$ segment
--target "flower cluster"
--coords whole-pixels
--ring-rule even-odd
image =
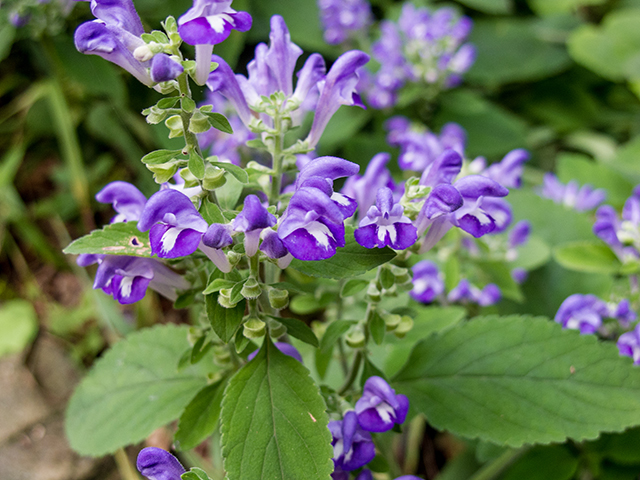
[[[101,289],[122,304],[128,304],[137,302],[145,296],[147,288],[151,288],[171,300],[176,300],[178,291],[187,289],[190,285],[183,277],[155,259],[120,255],[88,254],[78,256],[77,263],[81,266],[88,266],[98,262],[98,267],[93,289]],[[100,203],[111,203],[117,214],[110,222],[114,223],[139,221],[147,204],[147,199],[136,187],[128,183],[120,181],[116,181],[107,185],[95,196]],[[181,193],[175,193],[184,197]]]
[[[626,201],[622,211],[622,218],[619,217],[615,209],[609,205],[602,205],[596,212],[596,219],[593,229],[594,234],[607,243],[620,260],[624,263],[640,258],[640,185],[635,187],[632,194]]]
[[[628,328],[631,322],[635,321],[637,316],[635,312],[631,310],[629,301],[626,299],[621,300],[618,304],[608,304],[594,295],[573,294],[563,301],[555,317],[555,321],[563,326],[563,328],[579,330],[583,334],[593,334],[600,330],[603,324],[603,318],[616,318],[623,328]]]
[[[380,67],[376,73],[371,75],[367,92],[368,103],[375,108],[387,108],[396,104],[398,90],[408,82],[418,82],[436,86],[438,89],[454,87],[461,82],[461,75],[469,69],[475,60],[475,47],[464,42],[472,27],[472,21],[467,17],[459,17],[452,8],[442,8],[431,12],[425,8],[417,8],[408,2],[404,4],[398,23],[385,19],[380,25],[380,37],[372,46],[372,56],[379,62]]]
[[[333,437],[333,441],[335,472],[331,475],[334,480],[348,479],[348,472],[361,468],[375,458],[375,447],[370,432],[385,432],[393,428],[397,424],[401,424],[405,421],[410,403],[405,395],[397,395],[384,379],[375,376],[369,378],[365,383],[362,397],[356,402],[355,409],[346,412],[342,420],[334,420],[329,423],[329,429]]]
[[[545,173],[542,188],[540,192],[540,196],[550,199],[557,203],[580,212],[592,210],[604,202],[607,193],[602,189],[595,189],[589,184],[581,186],[574,179],[565,185],[561,183],[557,177],[552,173]]]
[[[372,22],[372,18],[371,7],[367,0],[318,0],[318,5],[320,12],[321,21],[324,29],[324,37],[326,42],[333,45],[342,43],[352,38],[362,35],[366,35],[368,28]]]
[[[431,303],[444,293],[445,287],[443,274],[439,270],[436,264],[429,260],[423,260],[412,266],[413,278],[413,288],[409,294],[417,301],[424,303]],[[459,303],[464,304],[475,303],[481,306],[489,306],[498,302],[501,298],[501,292],[498,286],[494,284],[488,284],[482,289],[472,284],[466,279],[462,279],[446,296],[447,301],[451,303]]]

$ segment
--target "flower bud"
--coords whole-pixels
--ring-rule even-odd
[[[135,59],[141,62],[145,62],[150,60],[154,57],[154,53],[148,44],[145,44],[138,47],[134,50],[133,55]]]
[[[146,119],[147,123],[152,124],[157,124],[164,120],[167,116],[166,110],[160,108],[155,105],[145,110],[144,110],[143,114],[146,115]]]
[[[346,343],[352,348],[363,348],[366,344],[366,339],[361,325],[356,325],[352,327],[345,337]]]
[[[184,132],[183,128],[182,119],[179,115],[174,115],[165,120],[165,125],[170,131],[169,138],[175,138],[184,136]]]
[[[207,165],[205,171],[203,182],[203,188],[210,191],[220,187],[226,183],[225,170],[211,165]]]
[[[216,365],[223,366],[228,366],[231,362],[231,358],[230,353],[227,347],[223,345],[218,345],[213,347],[213,351],[214,361]]]
[[[225,308],[233,308],[238,304],[236,303],[231,303],[230,298],[231,293],[232,289],[221,289],[219,292],[218,299],[218,303]]]
[[[393,333],[399,338],[403,338],[413,327],[414,323],[411,317],[405,315],[401,317],[401,320]]]
[[[242,296],[247,299],[255,299],[259,297],[262,291],[258,281],[253,277],[249,277],[246,282],[245,282],[241,291]]]
[[[283,335],[286,334],[287,330],[285,326],[281,323],[273,319],[269,319],[268,322],[269,329],[269,333],[270,337],[274,338],[278,338]]]
[[[257,318],[253,317],[244,323],[243,330],[244,336],[250,339],[256,339],[261,337],[265,335],[266,329],[266,324],[261,320]]]
[[[166,162],[166,163],[154,165],[146,164],[147,168],[154,174],[154,181],[159,184],[165,183],[172,179],[177,171],[178,167],[177,163],[173,162]]]
[[[268,291],[268,296],[271,307],[277,310],[279,310],[287,307],[289,303],[288,292],[287,290],[282,290],[273,288]]]
[[[391,264],[390,269],[391,272],[394,276],[397,284],[404,284],[411,281],[412,279],[408,269],[399,267]]]
[[[232,250],[231,250],[227,252],[227,258],[231,266],[235,266],[238,264],[242,257],[242,255]]]

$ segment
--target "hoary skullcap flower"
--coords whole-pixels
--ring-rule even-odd
[[[180,480],[183,473],[185,473],[185,469],[173,455],[162,449],[154,447],[147,447],[140,451],[138,456],[136,465],[139,472],[150,480]]]
[[[596,332],[602,324],[602,319],[609,314],[607,306],[604,301],[593,295],[573,294],[563,301],[555,316],[555,321],[563,326],[563,328],[573,329],[577,329],[583,334],[591,334]]]
[[[193,6],[178,19],[178,31],[182,39],[187,43],[196,47],[196,71],[195,80],[200,85],[204,85],[210,72],[211,58],[214,45],[223,42],[234,29],[243,32],[248,31],[252,26],[252,17],[247,12],[237,12],[230,7],[232,0],[194,0]]]
[[[430,303],[439,295],[443,293],[445,288],[443,276],[439,270],[436,264],[428,260],[423,260],[412,266],[413,277],[412,281],[413,287],[409,294],[417,301],[424,303]]]
[[[260,235],[263,229],[273,227],[276,223],[276,219],[274,215],[268,212],[267,208],[264,206],[256,195],[248,195],[244,201],[243,210],[235,218],[231,224],[232,229],[236,231],[245,233],[245,251],[248,256],[254,256],[257,252],[260,239]]]
[[[481,306],[489,306],[498,302],[501,298],[501,292],[498,286],[494,284],[488,284],[481,290],[466,279],[462,279],[457,286],[452,289],[447,296],[448,301],[453,303],[455,302],[466,303],[471,302],[476,303]]]
[[[385,380],[377,376],[372,376],[365,383],[362,397],[356,402],[355,409],[358,419],[359,424],[364,430],[372,432],[384,432],[392,429],[395,424],[401,424],[405,421],[409,406],[409,401],[405,395],[395,393]]]
[[[150,230],[150,240],[152,252],[162,258],[173,258],[190,255],[197,249],[201,241],[202,235],[207,229],[208,225],[195,208],[189,197],[176,190],[167,189],[157,192],[149,199],[142,212],[137,226],[140,231]]]
[[[121,181],[115,181],[108,184],[99,191],[95,197],[98,202],[103,203],[111,203],[114,210],[119,214],[111,219],[111,223],[116,223],[130,221],[137,221],[148,199],[133,185],[129,183]]]
[[[574,180],[565,185],[552,173],[545,173],[543,187],[540,194],[543,198],[548,198],[559,204],[575,209],[577,211],[586,211],[591,210],[599,206],[606,199],[606,192],[602,189],[595,189],[590,185],[579,186],[578,182]]]
[[[635,365],[640,365],[640,324],[638,324],[633,331],[627,332],[621,335],[618,340],[617,344],[620,354],[620,355],[632,357]]]
[[[403,215],[404,208],[398,203],[394,203],[392,190],[386,187],[381,187],[377,193],[376,205],[370,207],[365,218],[359,223],[359,227],[355,230],[354,235],[357,242],[364,247],[369,248],[389,246],[394,249],[401,250],[408,248],[417,241],[417,231],[409,218]]]
[[[375,447],[370,434],[362,429],[358,422],[358,417],[354,411],[348,411],[344,416],[343,421],[330,421],[328,427],[333,437],[332,443],[334,451],[334,455],[333,459],[336,471],[350,471],[355,470],[365,465],[375,457]]]
[[[390,173],[386,167],[386,165],[390,159],[390,154],[386,153],[377,153],[368,164],[363,176],[353,175],[346,180],[343,188],[342,193],[356,200],[358,206],[359,216],[360,220],[365,217],[370,207],[375,204],[378,190],[383,187],[394,189],[394,183]]]

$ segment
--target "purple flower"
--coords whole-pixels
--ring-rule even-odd
[[[531,229],[531,225],[529,221],[524,220],[517,223],[512,229],[509,233],[508,242],[510,250],[511,249],[521,246],[527,243],[530,235]]]
[[[562,184],[554,174],[547,172],[544,176],[544,182],[540,195],[544,198],[549,198],[555,202],[574,209],[579,212],[592,210],[602,203],[606,197],[606,192],[602,189],[595,190],[589,185],[584,185],[580,187],[576,180],[572,180],[566,185]]]
[[[210,72],[211,56],[213,49],[213,45],[223,42],[234,29],[243,32],[248,31],[252,26],[252,17],[247,12],[237,12],[230,7],[232,0],[194,0],[193,7],[178,19],[178,31],[182,39],[187,43],[196,47],[196,73],[195,80],[200,85],[204,85]]]
[[[221,224],[213,224],[208,227],[206,231],[202,236],[201,242],[198,247],[216,266],[219,270],[225,273],[228,273],[233,269],[222,249],[233,244],[233,240],[229,232],[229,226]]]
[[[123,305],[137,302],[145,296],[147,288],[151,288],[172,301],[177,298],[177,291],[188,289],[190,285],[184,278],[156,260],[147,258],[110,255],[80,255],[77,260],[78,265],[85,266],[95,263],[99,263],[93,288],[102,290]]]
[[[450,291],[447,297],[448,300],[453,303],[464,303],[471,302],[476,303],[481,306],[489,306],[498,302],[501,298],[501,290],[494,284],[488,284],[481,290],[477,287],[473,285],[466,279],[462,279],[456,287]]]
[[[474,175],[462,178],[453,185],[462,195],[464,203],[461,208],[452,213],[452,223],[473,236],[478,238],[497,229],[504,230],[506,222],[504,204],[497,204],[492,200],[496,197],[503,197],[508,194],[508,190],[498,183],[486,177]]]
[[[197,249],[201,241],[202,235],[207,229],[207,223],[200,215],[189,198],[177,190],[168,189],[159,191],[149,199],[142,213],[137,226],[140,231],[150,230],[149,234],[152,252],[162,258],[175,258],[189,255]]]
[[[293,93],[293,88],[292,79],[297,59],[302,53],[302,49],[296,45],[291,41],[290,34],[283,18],[277,14],[271,17],[270,45],[265,57],[266,63],[271,66],[271,70],[274,77],[277,90],[284,92],[285,96],[291,96]]]
[[[637,313],[630,309],[632,308],[628,299],[623,299],[616,306],[615,304],[610,306],[609,316],[618,320],[621,326],[627,328],[631,323],[637,319]]]
[[[389,386],[385,380],[378,376],[374,376],[367,379],[365,383],[362,397],[356,402],[355,411],[358,417],[358,421],[363,430],[374,432],[384,432],[392,429],[395,424],[401,424],[405,421],[409,406],[409,402],[406,396],[400,394],[396,395],[395,391]]]
[[[508,153],[500,162],[490,165],[482,174],[496,181],[502,185],[509,188],[520,188],[522,182],[523,166],[525,162],[529,160],[530,156],[529,152],[523,149],[516,149]]]
[[[440,273],[436,264],[428,260],[423,260],[412,266],[413,276],[413,288],[409,294],[417,301],[424,303],[431,303],[435,298],[443,293],[445,288],[442,274]]]
[[[555,316],[555,321],[563,326],[563,328],[574,329],[578,329],[583,334],[591,334],[596,332],[602,324],[603,317],[609,316],[609,311],[605,302],[593,295],[573,294],[564,300]]]
[[[137,460],[137,468],[139,472],[150,480],[180,480],[185,470],[176,457],[164,450],[154,447],[147,447],[140,451]]]
[[[97,20],[83,23],[76,30],[74,36],[75,47],[82,53],[98,55],[107,60],[118,65],[128,71],[144,84],[150,87],[154,83],[147,70],[148,62],[141,62],[134,57],[133,53],[136,48],[146,45],[140,37],[144,32],[141,22],[131,0],[91,0],[91,10]]]
[[[619,338],[617,344],[621,356],[628,356],[634,359],[634,365],[640,365],[640,324],[638,324],[633,331],[622,334]]]
[[[209,74],[206,84],[212,92],[217,92],[224,96],[233,107],[244,124],[248,125],[251,119],[252,114],[250,110],[244,95],[236,77],[232,70],[225,60],[215,54],[210,59],[219,65],[214,71]]]
[[[363,176],[353,175],[347,179],[342,190],[342,193],[356,200],[359,210],[359,219],[362,220],[366,215],[370,207],[375,204],[378,190],[383,187],[394,188],[394,182],[386,166],[390,158],[390,154],[386,153],[378,153],[370,161]]]
[[[512,270],[511,271],[511,276],[516,283],[521,284],[525,282],[528,277],[528,273],[525,269],[521,268],[516,268]]]
[[[366,248],[382,248],[389,246],[397,250],[404,250],[414,244],[417,239],[417,231],[409,218],[403,215],[403,206],[393,201],[393,192],[388,187],[381,187],[377,193],[376,205],[370,207],[365,218],[359,223],[359,227],[355,230],[354,235],[357,242]]]
[[[311,148],[316,146],[328,122],[341,105],[354,105],[366,108],[362,102],[356,90],[359,76],[357,71],[369,61],[369,56],[364,52],[357,50],[352,50],[341,55],[331,67],[324,80],[318,84],[320,93],[312,126],[307,140]]]
[[[372,21],[371,8],[367,0],[318,0],[318,4],[320,11],[320,16],[324,30],[324,37],[326,42],[333,45],[341,43],[351,37],[355,36],[360,32],[364,33]]]
[[[150,75],[152,80],[157,83],[161,82],[165,82],[173,80],[183,73],[183,68],[181,64],[173,59],[168,55],[160,52],[159,54],[155,55],[151,61]]]
[[[302,357],[296,348],[292,345],[288,343],[280,342],[274,342],[275,346],[277,347],[280,352],[297,360],[301,363],[303,363]],[[248,355],[247,360],[250,361],[257,356],[259,350],[256,350]]]
[[[111,223],[115,223],[131,221],[137,221],[147,201],[146,197],[133,185],[129,183],[121,181],[115,181],[108,184],[99,191],[96,195],[96,200],[101,203],[111,203],[114,209],[118,214],[111,219]]]
[[[292,255],[301,260],[319,260],[329,258],[335,254],[336,248],[345,246],[344,219],[352,215],[357,207],[354,200],[333,192],[332,181],[338,178],[356,174],[359,168],[357,164],[335,157],[320,157],[308,163],[300,172],[295,184],[295,191],[284,214],[280,220],[278,235]]]
[[[245,247],[245,251],[248,256],[254,256],[257,252],[260,239],[260,235],[263,229],[273,227],[276,223],[276,219],[274,215],[268,212],[267,208],[264,206],[256,195],[248,195],[245,199],[243,209],[232,222],[231,226],[234,231],[246,233],[244,243]]]
[[[640,186],[636,186],[632,194],[625,203],[622,213],[622,219],[619,218],[617,213],[613,207],[606,205],[600,207],[596,212],[596,219],[593,229],[594,234],[607,243],[623,263],[640,257],[640,253],[638,250],[640,247]]]
[[[354,411],[348,411],[344,416],[343,421],[330,421],[328,427],[333,437],[332,443],[334,450],[334,455],[333,459],[336,471],[351,471],[360,468],[372,460],[375,456],[375,447],[370,434],[362,429],[358,422],[358,417]]]

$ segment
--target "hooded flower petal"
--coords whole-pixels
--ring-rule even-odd
[[[409,294],[416,300],[423,303],[431,303],[435,298],[443,293],[445,288],[443,276],[439,270],[436,264],[428,260],[423,260],[412,266],[413,277],[412,281],[413,287]]]
[[[409,406],[409,402],[406,396],[399,394],[398,396],[382,377],[372,376],[365,383],[362,397],[356,402],[355,411],[358,417],[358,421],[363,430],[374,432],[384,432],[392,429],[395,424],[401,424],[405,421]]]
[[[150,480],[180,480],[182,474],[185,473],[185,469],[173,455],[166,451],[159,448],[151,447],[147,447],[140,451],[137,460],[137,468],[139,472]]]
[[[365,465],[375,457],[375,447],[370,434],[362,429],[358,422],[358,417],[354,411],[346,412],[342,421],[330,421],[328,427],[333,437],[332,443],[334,450],[334,455],[333,460],[335,465],[336,471],[350,471],[355,470]]]
[[[619,338],[617,344],[621,356],[628,356],[633,358],[635,365],[640,365],[640,324],[638,324],[633,331],[622,334]]]
[[[271,28],[270,35],[270,44],[269,49],[266,54],[266,59],[274,75],[278,89],[288,96],[292,95],[293,91],[292,79],[297,59],[303,53],[302,49],[293,43],[290,36],[289,31],[283,18],[279,15],[275,15],[271,17],[270,24]]]
[[[316,146],[328,122],[341,105],[355,105],[364,107],[359,96],[356,92],[356,87],[358,83],[358,75],[357,70],[369,61],[368,55],[358,50],[353,50],[345,53],[338,58],[329,71],[320,89],[320,94],[311,130],[307,139],[311,148]]]
[[[231,0],[195,0],[193,7],[178,19],[178,31],[182,39],[190,45],[208,44],[213,45],[223,42],[233,29],[244,32],[251,28],[252,20],[250,15],[245,12],[237,12],[230,7]]]
[[[606,304],[596,296],[590,295],[573,294],[563,301],[555,317],[555,321],[563,326],[563,328],[574,329],[578,329],[583,334],[589,334],[594,333],[601,327],[603,317],[608,316],[608,310]]]
[[[173,80],[183,73],[183,68],[181,64],[172,59],[169,55],[162,53],[155,55],[151,61],[150,77],[156,83],[169,81]]]
[[[114,209],[119,214],[112,218],[111,223],[114,223],[138,220],[147,200],[145,196],[133,185],[129,183],[121,181],[113,181],[101,189],[96,195],[96,200],[101,203],[111,203]]]

